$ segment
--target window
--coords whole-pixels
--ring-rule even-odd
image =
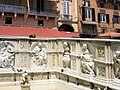
[[[120,29],[117,29],[117,33],[120,33]]]
[[[109,14],[102,13],[98,13],[98,22],[104,22],[109,24]]]
[[[70,14],[69,16],[70,13],[69,11],[70,9],[70,2],[66,0],[63,0],[62,10],[63,16],[64,18],[69,19]]]
[[[5,24],[12,24],[12,17],[6,17],[5,20]]]
[[[116,4],[114,4],[114,10],[118,10],[118,5]]]
[[[108,30],[107,29],[106,27],[101,27],[101,31],[102,29],[101,33],[104,33]]]
[[[43,27],[44,25],[44,21],[42,20],[38,20],[38,26]]]
[[[85,8],[85,18],[90,19],[92,18],[91,9],[89,8]]]
[[[113,18],[113,23],[119,23],[119,16],[114,15]]]
[[[90,1],[86,1],[85,4],[85,6],[90,6]]]
[[[100,8],[104,8],[105,1],[104,3],[104,1],[100,1],[99,4]]]
[[[104,14],[100,14],[100,22],[106,22],[106,15]]]

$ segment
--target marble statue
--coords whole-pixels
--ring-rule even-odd
[[[70,59],[71,61],[70,54],[70,47],[68,43],[66,42],[64,42],[64,46],[63,59],[63,67],[66,68],[70,68]]]
[[[47,64],[46,57],[47,59],[46,51],[45,53],[45,48],[42,48],[42,43],[37,43],[39,44],[35,47],[34,48],[32,51],[33,58],[32,56],[33,62],[36,64],[34,65],[41,66]]]
[[[82,68],[84,73],[92,75],[95,75],[94,70],[94,64],[92,56],[89,51],[87,45],[88,44],[83,44],[83,46],[82,50],[83,54],[81,54],[82,64]]]
[[[5,47],[1,48],[0,53],[0,68],[13,67],[12,64],[14,60],[15,57],[14,56],[15,52],[14,47],[9,44],[8,42],[4,42],[4,46]]]
[[[116,78],[120,79],[120,51],[116,51],[114,55],[114,61],[115,65],[114,63],[115,67],[115,74]]]
[[[28,75],[28,74],[25,70],[22,74],[22,82],[21,83],[22,85],[29,84]]]

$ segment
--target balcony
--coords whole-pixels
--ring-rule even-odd
[[[39,10],[31,8],[29,14],[40,14],[41,15],[54,17],[58,16],[58,14],[57,10],[49,10],[47,9]]]
[[[71,21],[72,19],[72,15],[66,14],[61,14],[60,19],[58,20],[62,20]]]
[[[0,5],[0,11],[6,12],[10,12],[21,13],[26,13],[26,7],[22,6],[9,5],[1,4]]]

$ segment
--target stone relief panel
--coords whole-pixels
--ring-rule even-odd
[[[37,43],[36,43],[32,45],[31,50],[32,54],[31,52],[32,56],[32,58],[31,59],[34,65],[32,66],[36,67],[41,66],[46,66],[47,64],[47,56],[46,49],[47,49],[46,45],[41,42]]]
[[[70,52],[71,54],[70,44],[68,42],[64,42],[63,45],[63,50],[64,48],[63,54],[63,58],[62,59],[63,63],[63,67],[66,68],[70,68],[71,66],[71,59]]]
[[[21,59],[20,63],[20,67],[27,68],[29,67],[28,63],[29,63],[28,59],[29,61],[29,54],[27,53],[20,53],[20,61]]]
[[[15,61],[15,49],[14,45],[10,42],[6,41],[4,41],[0,43],[0,68],[12,68]]]
[[[80,57],[81,62],[82,66],[81,64],[82,71],[83,73],[92,75],[93,77],[95,75],[94,70],[94,60],[93,56],[90,52],[90,50],[88,46],[88,44],[84,43],[83,43],[81,48],[82,48],[81,54]]]

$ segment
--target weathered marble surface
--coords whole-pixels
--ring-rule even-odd
[[[119,82],[120,76],[120,46],[120,42],[119,40],[99,39],[91,39],[73,38],[67,39],[63,38],[59,39],[50,39],[30,38],[16,38],[9,37],[5,38],[1,38],[0,41],[0,82],[12,82],[16,83],[21,81],[23,71],[27,71],[28,72],[29,80],[30,82],[40,80],[56,79],[63,80],[67,82],[70,82],[74,84],[78,84],[84,86],[93,87],[93,85],[95,89],[102,89],[107,87],[108,86],[113,89],[118,88],[120,88],[120,85],[116,84],[118,83],[113,80],[118,80]],[[107,83],[107,86],[104,84],[102,83]]]

